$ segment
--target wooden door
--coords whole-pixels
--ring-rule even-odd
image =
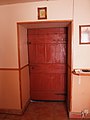
[[[66,90],[66,48],[67,32],[66,34],[67,29],[65,28],[46,28],[44,29],[28,29],[28,34],[29,52],[30,70],[31,95],[31,99],[34,100],[65,100]]]

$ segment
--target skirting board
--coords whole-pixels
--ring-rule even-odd
[[[69,112],[69,118],[82,118],[81,113],[79,112]],[[89,114],[85,117],[84,118],[84,119],[87,118],[85,119],[90,118],[90,113],[88,113]]]
[[[16,109],[0,109],[0,114],[11,114],[18,115],[22,115],[23,113],[21,108],[21,110],[19,109],[20,110]]]
[[[9,114],[22,115],[24,113],[28,106],[30,102],[30,98],[26,103],[23,109],[0,109],[0,113],[3,114]]]

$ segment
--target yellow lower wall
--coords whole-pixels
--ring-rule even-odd
[[[0,109],[20,109],[21,108],[20,105],[20,95],[19,80],[19,72],[16,70],[0,70]]]
[[[90,76],[84,76],[72,75],[72,112],[80,112],[85,109],[87,109],[89,112],[90,114]]]
[[[8,69],[0,70],[0,110],[6,110],[4,111],[11,110],[23,110],[27,102],[30,98],[30,89],[29,74],[29,67],[27,66],[22,69],[21,70],[21,74],[19,74],[19,69],[15,70],[11,69],[11,70]],[[21,81],[20,79],[21,77]],[[21,84],[21,88],[20,86]],[[22,105],[22,109],[21,107]]]
[[[25,68],[21,70],[21,86],[22,100],[22,108],[26,107],[25,106],[25,105],[30,98],[30,86],[29,73],[29,67],[28,66],[26,67]]]

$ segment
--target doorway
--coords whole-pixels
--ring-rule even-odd
[[[69,110],[70,112],[71,106],[71,74],[72,62],[71,58],[72,50],[72,21],[69,20],[65,21],[61,21],[57,20],[59,21],[44,21],[28,22],[24,22],[18,23],[19,31],[18,29],[19,41],[19,46],[22,46],[23,43],[23,50],[19,48],[19,61],[21,65],[23,59],[23,61],[24,65],[26,61],[28,64],[24,66],[30,66],[28,65],[31,64],[30,67],[31,70],[33,74],[37,74],[36,75],[36,80],[38,77],[46,79],[46,83],[47,86],[44,86],[44,84],[41,86],[40,84],[38,85],[42,87],[42,90],[44,87],[44,93],[46,92],[46,87],[49,88],[51,88],[49,92],[48,96],[45,97],[49,99],[45,99],[48,100],[60,101],[59,100],[66,101]],[[62,56],[66,55],[65,59],[63,60],[65,64],[66,64],[64,68],[65,68],[62,74],[62,76],[64,75],[66,76],[61,78],[65,78],[66,77],[64,84],[65,85],[62,89],[62,85],[61,84],[61,88],[57,86],[54,84],[58,83],[57,81],[60,80],[60,73],[62,69],[58,66],[60,66],[60,61],[63,65],[63,62],[61,62],[60,57],[57,57],[61,55],[60,52],[60,48],[63,48],[64,52],[65,51],[67,52],[64,54],[62,54]],[[39,31],[38,36],[36,39],[39,38],[39,43],[34,43],[37,40],[33,39],[31,43],[31,35],[30,36],[27,36],[27,32],[31,30],[32,31],[32,36],[36,37],[35,36],[35,34],[38,35],[34,32],[33,34],[33,30]],[[37,55],[36,55],[37,57],[32,60],[33,58],[33,57],[29,59],[29,63],[28,62],[28,58],[27,45],[29,47],[31,44],[33,47],[32,46],[29,50],[28,48],[29,53],[31,54],[30,52],[33,51],[32,54],[35,57],[34,53],[35,49],[36,49]],[[23,90],[22,95],[24,96],[23,98],[21,97],[22,102],[27,100],[26,94],[29,93],[29,88],[31,92],[31,79],[30,80],[30,87],[27,89],[25,93]],[[67,37],[62,39],[63,42],[61,42],[59,32],[61,31],[66,31],[64,37]],[[53,91],[52,99],[49,97],[50,91]],[[35,59],[37,64],[37,61],[39,65],[38,65],[30,63],[34,61]],[[52,80],[57,83],[50,84],[47,83]],[[28,94],[28,99],[29,97],[32,101],[33,98],[31,98],[31,94],[32,93]],[[42,68],[39,62],[40,61],[42,62],[40,63],[45,63]],[[42,100],[44,100],[45,94],[43,94],[42,95]],[[30,78],[35,76],[30,74]],[[38,47],[35,47],[35,45],[33,44],[37,44]],[[36,72],[35,71],[36,68],[38,71],[38,73]],[[37,83],[35,81],[35,84],[37,88]],[[23,39],[26,40],[26,42],[23,42]],[[40,71],[41,68],[41,74],[38,74]],[[29,38],[27,41],[27,38],[29,37],[30,37],[30,41]],[[44,57],[45,56],[41,53],[44,53],[46,57]],[[63,47],[61,47],[61,44],[63,44]],[[33,93],[36,92],[38,92],[34,90]],[[44,37],[42,41],[42,36]],[[44,67],[48,65],[49,65],[48,67]],[[34,93],[36,94],[38,98],[38,94]],[[50,44],[47,42],[50,41]],[[40,57],[41,54],[43,57]],[[42,75],[42,71],[44,72]],[[54,87],[51,86],[55,85]],[[49,40],[47,39],[48,37],[49,39]],[[24,52],[25,54],[25,55],[23,54]],[[56,73],[53,72],[57,71],[56,72]],[[65,80],[63,79],[62,79],[63,81]],[[55,38],[53,39],[50,38]],[[48,71],[49,73],[46,72]],[[22,82],[21,85],[22,87]],[[61,91],[64,90],[63,92]],[[22,67],[24,68],[26,67]],[[56,81],[54,81],[55,79]],[[24,88],[26,89],[26,87]],[[57,30],[58,29],[60,30]],[[31,34],[31,31],[30,33]],[[63,37],[63,34],[62,35]],[[45,43],[42,43],[43,42]],[[33,50],[34,48],[34,51]],[[44,52],[45,51],[47,52]],[[45,58],[47,59],[44,59]],[[39,89],[38,91],[39,92]]]
[[[66,97],[66,85],[67,81],[66,77],[67,71],[66,72],[67,64],[67,42],[68,36],[67,27],[51,27],[49,28],[40,28],[28,29],[28,39],[29,57],[30,73],[30,77],[31,95],[31,100],[54,100],[65,101]]]

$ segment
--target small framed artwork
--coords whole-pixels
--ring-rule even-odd
[[[47,19],[47,7],[41,7],[43,8],[38,8],[38,19]]]
[[[79,40],[80,38],[79,43],[82,44],[90,44],[90,25],[83,25],[79,26]]]

